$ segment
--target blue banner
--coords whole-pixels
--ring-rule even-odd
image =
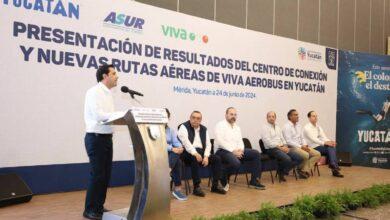
[[[337,133],[338,151],[343,152],[350,152],[352,156],[352,161],[354,165],[358,165],[385,168],[390,168],[390,147],[389,143],[390,137],[389,127],[390,123],[390,114],[389,110],[390,104],[390,57],[346,51],[339,51],[339,59],[337,117]]]

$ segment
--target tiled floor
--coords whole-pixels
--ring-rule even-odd
[[[188,201],[183,202],[171,199],[171,215],[173,219],[191,219],[194,215],[209,217],[221,214],[234,213],[244,210],[247,211],[255,211],[259,209],[261,203],[270,201],[277,205],[285,205],[293,202],[295,198],[303,194],[315,194],[331,190],[347,188],[353,190],[357,190],[368,187],[376,183],[390,183],[390,170],[354,166],[343,168],[342,172],[346,178],[338,178],[332,177],[329,170],[325,167],[321,167],[321,177],[316,176],[306,180],[300,180],[296,181],[292,176],[287,177],[288,182],[280,184],[276,182],[272,185],[269,173],[263,173],[262,181],[267,187],[265,191],[260,190],[250,189],[245,185],[245,176],[239,176],[237,183],[232,183],[229,191],[227,195],[219,195],[210,193],[207,187],[207,180],[205,179],[202,184],[207,194],[205,198],[190,196]],[[0,219],[60,219],[83,219],[82,214],[85,194],[85,190],[76,192],[58,193],[54,194],[34,196],[31,202],[23,204],[0,208]],[[128,207],[130,202],[132,190],[132,186],[123,186],[109,189],[106,207],[113,210]],[[370,220],[374,218],[373,214],[367,214]],[[381,212],[376,216],[381,216]],[[359,209],[357,213],[361,213]],[[386,216],[388,216],[388,210]]]

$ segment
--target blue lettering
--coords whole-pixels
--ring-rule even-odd
[[[69,17],[71,18],[75,17],[78,21],[80,12],[79,7],[79,5],[75,6],[74,4],[70,3],[69,4],[69,9],[68,7],[69,12],[67,13],[69,13]]]
[[[27,9],[31,9],[32,8],[32,4],[26,0],[24,0],[23,5],[23,7]]]
[[[114,24],[115,24],[116,17],[116,13],[115,12],[111,12],[105,19],[104,22],[110,22]]]
[[[80,9],[79,5],[74,4],[70,2],[66,1],[66,4],[63,3],[62,0],[11,0],[12,4],[11,5],[17,8],[23,8],[27,10],[31,10],[43,12],[50,14],[66,17],[79,19],[80,13]],[[2,0],[3,5],[9,5],[10,0]]]
[[[53,14],[57,15],[60,14],[65,17],[67,16],[67,14],[63,5],[61,1],[58,1],[58,2],[55,8],[54,9]]]
[[[44,12],[44,8],[43,5],[42,0],[36,0],[34,6],[33,10],[38,11]]]
[[[119,24],[123,24],[125,20],[126,16],[125,14],[119,14],[116,19],[116,22],[114,23]]]

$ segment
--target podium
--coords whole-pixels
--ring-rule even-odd
[[[116,114],[103,124],[123,125],[127,125],[133,145],[135,161],[135,177],[134,188],[130,207],[103,213],[103,220],[128,220],[170,219],[170,180],[167,149],[167,144],[165,134],[165,126],[168,121],[167,115],[165,109],[149,108],[132,108],[126,113]]]

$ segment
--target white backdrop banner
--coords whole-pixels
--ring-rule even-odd
[[[194,109],[203,112],[203,124],[208,127],[213,139],[215,123],[224,119],[225,109],[233,105],[238,111],[238,125],[242,128],[243,136],[248,137],[257,150],[262,125],[266,122],[265,113],[272,110],[277,113],[279,126],[287,122],[286,112],[293,107],[299,111],[302,125],[307,123],[306,113],[311,110],[317,111],[322,125],[329,137],[334,138],[336,125],[337,53],[334,49],[243,29],[131,1],[61,0],[46,1],[40,0],[5,0],[0,3],[1,24],[0,29],[1,72],[0,91],[1,113],[0,138],[1,142],[0,167],[79,163],[88,161],[83,140],[85,132],[83,113],[85,91],[96,84],[95,69],[103,63],[113,63],[119,73],[119,86],[113,90],[117,110],[126,110],[132,106],[167,107],[172,111],[171,126],[176,128],[179,123],[186,121]],[[133,160],[133,155],[129,135],[126,128],[117,127],[114,137],[114,160]],[[124,85],[143,93],[138,102],[130,99],[128,94],[121,93],[120,88]]]

